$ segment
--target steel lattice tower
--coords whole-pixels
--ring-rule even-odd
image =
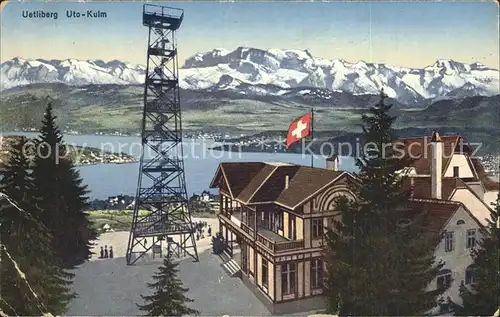
[[[188,204],[184,170],[181,117],[178,75],[178,63],[175,33],[182,23],[184,14],[181,9],[145,4],[143,10],[143,25],[148,27],[149,31],[142,128],[142,149],[139,174],[132,225],[130,233],[126,258],[129,265],[134,263],[148,252],[161,250],[165,241],[169,252],[175,253],[179,256],[188,255],[198,262],[198,256],[194,231]],[[145,209],[151,210],[150,214],[142,215],[138,212]],[[151,159],[146,159],[145,154],[152,154]]]

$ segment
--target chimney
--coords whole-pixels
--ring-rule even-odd
[[[442,166],[443,148],[443,144],[438,132],[434,131],[432,135],[431,142],[431,194],[433,198],[441,199],[442,193]]]
[[[333,155],[327,158],[326,159],[326,169],[337,171],[339,170],[339,159],[337,155]]]
[[[287,174],[285,177],[285,189],[288,189],[289,185],[289,177]]]

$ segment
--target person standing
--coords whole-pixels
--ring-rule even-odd
[[[207,230],[208,234],[208,236],[211,236],[212,230],[211,226],[209,225]]]
[[[100,259],[104,258],[104,250],[102,246],[100,248],[100,258],[99,256]]]
[[[109,258],[113,258],[114,257],[113,248],[114,247],[110,246],[109,253]]]
[[[107,245],[105,245],[104,250],[104,258],[108,258],[108,250]]]

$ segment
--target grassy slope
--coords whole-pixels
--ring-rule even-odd
[[[131,226],[133,212],[130,210],[122,210],[124,211],[116,210],[97,210],[95,211],[90,211],[88,212],[90,220],[92,221],[95,228],[101,230],[104,224],[108,224],[116,231],[129,230]],[[140,212],[140,216],[145,216],[151,212],[144,210]]]
[[[210,93],[187,91],[182,90],[181,95],[183,114],[183,126],[184,130],[213,132],[217,131],[249,134],[267,131],[285,131],[290,121],[310,110],[312,104],[315,108],[315,128],[317,132],[326,131],[335,135],[339,132],[345,133],[360,132],[358,125],[364,107],[374,104],[376,96],[356,96],[340,94],[331,100],[325,101],[310,100],[302,98],[286,99],[274,97],[255,97],[249,98],[224,92]],[[134,133],[139,131],[141,116],[143,87],[137,86],[101,85],[76,88],[58,84],[44,85],[43,84],[4,91],[0,103],[0,128],[6,130],[25,126],[36,127],[42,116],[49,94],[54,101],[55,110],[63,127],[84,132],[93,132],[97,130],[105,132],[117,131]],[[396,125],[397,129],[420,128],[445,128],[469,131],[480,131],[477,137],[484,138],[491,130],[494,135],[498,130],[498,96],[494,98],[479,97],[467,99],[462,103],[446,100],[434,104],[423,110],[402,110],[400,105],[396,104],[394,114],[399,116]]]
[[[93,224],[94,228],[98,230],[102,230],[102,228],[105,224],[109,224],[113,230],[118,231],[130,230],[132,221],[133,211],[131,210],[95,210],[88,212],[90,220]],[[193,213],[193,217],[204,218],[213,218],[217,216],[215,213],[201,212],[199,213]],[[139,213],[140,216],[145,216],[151,212],[146,210],[141,210]]]

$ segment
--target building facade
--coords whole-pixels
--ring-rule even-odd
[[[402,150],[414,160],[411,171],[407,172],[408,180],[406,186],[413,189],[413,196],[417,198],[432,198],[459,202],[463,203],[482,224],[486,224],[486,220],[490,218],[490,213],[496,200],[500,187],[499,183],[490,178],[485,171],[483,166],[478,158],[474,157],[474,151],[467,141],[459,135],[440,135],[435,131],[432,136],[424,137],[401,138],[397,140],[401,146]]]
[[[237,266],[243,280],[273,313],[289,313],[324,308],[322,290],[325,267],[323,259],[324,232],[339,216],[335,209],[335,198],[341,195],[350,199],[357,199],[349,189],[349,182],[358,182],[352,174],[338,170],[338,157],[327,158],[326,168],[313,168],[283,163],[248,162],[244,163],[221,163],[211,183],[211,188],[219,188],[219,228],[233,261],[237,262]],[[486,175],[480,161],[473,157],[471,147],[458,135],[441,136],[435,132],[431,137],[405,138],[399,139],[402,149],[414,159],[411,167],[404,171],[404,189],[410,191],[409,202],[411,209],[426,213],[430,218],[431,230],[444,236],[434,251],[436,260],[446,263],[438,276],[428,288],[447,287],[438,306],[428,313],[435,314],[446,313],[453,303],[460,304],[459,288],[462,284],[468,285],[474,282],[471,252],[481,238],[480,229],[490,216],[491,204],[496,198],[499,186]]]
[[[332,169],[333,165],[329,169],[313,168],[281,163],[221,163],[212,183],[212,187],[218,187],[220,191],[219,230],[232,251],[236,243],[240,250],[239,261],[243,280],[266,305],[272,313],[288,313],[323,308],[322,288],[325,267],[323,260],[323,239],[324,228],[330,225],[336,215],[334,208],[335,197],[342,195],[355,199],[347,187],[348,182],[354,180],[350,174]]]
[[[490,178],[479,159],[474,156],[474,151],[467,141],[459,135],[440,135],[435,131],[432,136],[424,137],[402,138],[396,141],[402,146],[403,152],[408,154],[414,160],[411,168],[405,173],[407,177],[405,187],[415,201],[431,201],[433,206],[428,208],[431,217],[439,217],[440,211],[448,205],[451,211],[456,205],[456,210],[448,212],[447,221],[440,230],[443,238],[435,251],[436,260],[445,262],[445,266],[434,282],[429,285],[430,289],[447,286],[447,290],[441,299],[441,304],[430,313],[447,313],[449,301],[460,305],[462,301],[459,295],[460,285],[471,285],[474,281],[471,252],[482,238],[480,228],[486,226],[499,191],[499,183]]]
[[[428,290],[432,290],[440,288],[445,288],[446,290],[438,300],[438,304],[435,308],[428,312],[431,315],[437,315],[450,313],[453,307],[452,303],[461,304],[461,299],[459,290],[461,285],[470,286],[474,281],[471,251],[476,247],[478,242],[482,239],[481,229],[483,226],[472,214],[469,209],[459,202],[437,199],[410,199],[410,203],[415,211],[426,212],[429,216],[429,230],[441,234],[442,238],[434,250],[435,261],[444,263],[443,267],[436,278],[428,285]]]

